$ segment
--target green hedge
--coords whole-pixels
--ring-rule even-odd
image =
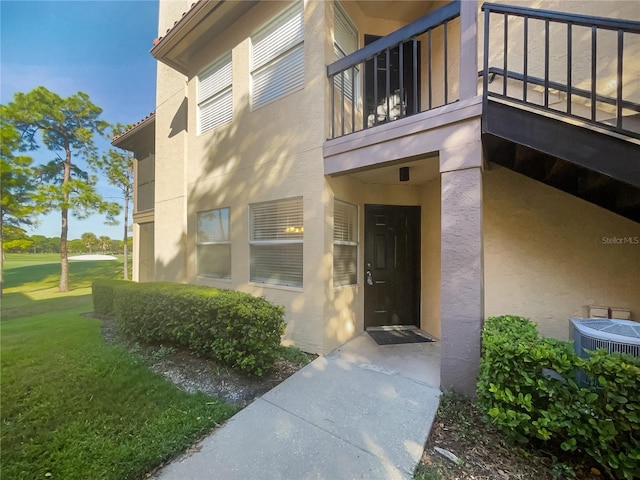
[[[115,280],[101,279],[99,280],[94,280],[92,284],[92,295],[94,308],[94,312],[103,315],[112,315],[114,312],[113,306],[114,292],[114,288],[118,286],[124,287],[125,281],[121,280]]]
[[[192,285],[165,283],[137,283],[118,281],[114,282],[94,282],[93,288],[96,313],[114,313],[118,330],[128,337],[145,343],[170,344],[186,348],[200,356],[207,356],[248,373],[260,376],[272,367],[280,352],[280,344],[285,325],[283,307],[276,306],[262,298],[239,292]]]
[[[603,350],[595,351],[587,360],[577,356],[571,343],[547,338],[539,338],[535,324],[524,318],[512,316],[487,318],[482,335],[482,354],[478,384],[478,404],[487,417],[513,438],[522,441],[533,438],[567,451],[579,450],[587,454],[618,478],[640,478],[640,359],[621,354],[609,354]],[[588,386],[579,386],[575,380],[578,372],[584,372],[588,381]]]

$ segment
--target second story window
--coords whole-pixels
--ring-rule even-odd
[[[304,9],[302,0],[297,0],[274,18],[251,37],[251,70],[252,92],[252,107],[256,108],[288,93],[302,88],[304,84]]]
[[[229,52],[200,74],[198,76],[197,88],[198,114],[197,122],[198,126],[198,134],[204,133],[232,120],[232,68],[231,53]]]
[[[335,1],[334,6],[334,47],[335,59],[338,60],[354,52],[358,49],[358,34],[357,30],[345,12],[339,4]],[[344,92],[347,99],[352,100],[355,86],[356,99],[358,95],[359,72],[357,68],[353,68],[344,72]],[[339,92],[342,90],[342,79],[340,75],[335,76],[335,85]]]

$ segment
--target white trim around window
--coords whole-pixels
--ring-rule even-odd
[[[357,284],[358,278],[357,272],[358,254],[358,206],[334,198],[334,217],[333,240],[334,245],[333,260],[333,279],[334,287],[337,287]]]
[[[250,282],[302,288],[303,284],[303,241],[304,237],[303,216],[303,197],[296,197],[280,200],[253,204],[249,205]]]
[[[303,0],[297,0],[289,6],[251,36],[251,104],[254,109],[266,104],[286,94],[302,88],[304,84],[304,4]]]
[[[202,276],[225,279],[231,279],[231,253],[230,220],[230,208],[221,208],[197,213],[196,254],[197,275]]]
[[[231,121],[233,114],[232,85],[232,57],[230,51],[197,76],[197,130],[199,135]]]

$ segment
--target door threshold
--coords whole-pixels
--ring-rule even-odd
[[[412,325],[390,325],[388,326],[381,326],[367,327],[366,326],[365,331],[380,331],[401,330],[419,330],[418,326]]]

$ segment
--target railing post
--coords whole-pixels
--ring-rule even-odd
[[[489,48],[490,16],[491,12],[489,8],[486,8],[484,12],[484,34],[483,57],[483,111],[486,112],[488,101],[489,91],[488,93],[489,63]],[[461,87],[460,97],[462,100],[462,89]]]
[[[624,40],[624,30],[617,30],[617,60],[616,83],[616,128],[622,129],[622,116],[623,86],[623,62]]]
[[[477,26],[478,5],[476,1],[460,1],[460,67],[459,100],[475,97],[477,94],[478,51]]]

